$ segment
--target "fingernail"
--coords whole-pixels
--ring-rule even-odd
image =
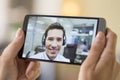
[[[22,32],[21,28],[19,28],[16,33],[16,38],[20,38],[22,36]]]
[[[104,34],[102,32],[98,32],[97,37],[96,35],[96,40],[99,42],[103,41],[105,38]]]

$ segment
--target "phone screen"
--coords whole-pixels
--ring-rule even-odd
[[[89,53],[91,45],[92,44],[94,39],[97,32],[98,26],[98,18],[88,18],[68,17],[50,16],[29,16],[27,20],[26,25],[23,27],[26,27],[26,33],[25,42],[23,48],[22,58],[33,59],[38,60],[55,62],[66,63],[81,64],[85,59]]]

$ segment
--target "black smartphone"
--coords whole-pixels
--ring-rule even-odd
[[[26,15],[24,21],[23,28],[22,28],[25,34],[25,37],[24,44],[21,49],[18,56],[21,58],[26,59],[37,60],[44,61],[55,62],[71,64],[82,64],[82,63],[85,59],[89,53],[91,45],[97,33],[98,32],[100,31],[105,32],[106,22],[104,18],[90,17],[85,17],[67,16],[49,15]]]

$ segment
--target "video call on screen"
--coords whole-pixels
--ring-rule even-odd
[[[36,16],[32,16],[30,17],[29,17],[28,21],[26,37],[25,41],[23,54],[22,57],[27,58],[29,58],[31,56],[35,55],[35,54],[44,52],[46,48],[46,46],[43,46],[42,43],[42,38],[46,29],[47,29],[50,24],[57,22],[61,24],[64,27],[66,36],[66,41],[65,45],[63,45],[59,53],[61,55],[65,57],[66,58],[70,59],[70,62],[75,63],[80,63],[86,58],[89,53],[90,48],[96,33],[97,23],[98,22],[97,19],[77,18],[57,17],[52,17]]]

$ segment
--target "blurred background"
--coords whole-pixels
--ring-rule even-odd
[[[5,47],[12,41],[15,35],[17,29],[23,25],[24,16],[27,14],[43,14],[56,15],[60,15],[79,16],[85,16],[90,17],[88,16],[95,17],[102,17],[106,19],[107,23],[107,27],[108,27],[114,31],[118,36],[118,38],[116,52],[117,61],[120,62],[120,40],[120,0],[0,0],[0,54],[4,48]],[[41,62],[41,73],[42,71],[40,78],[37,80],[77,80],[80,67],[80,65],[70,65],[66,64],[54,63]],[[117,78],[117,80],[119,80],[120,79],[119,75]]]

